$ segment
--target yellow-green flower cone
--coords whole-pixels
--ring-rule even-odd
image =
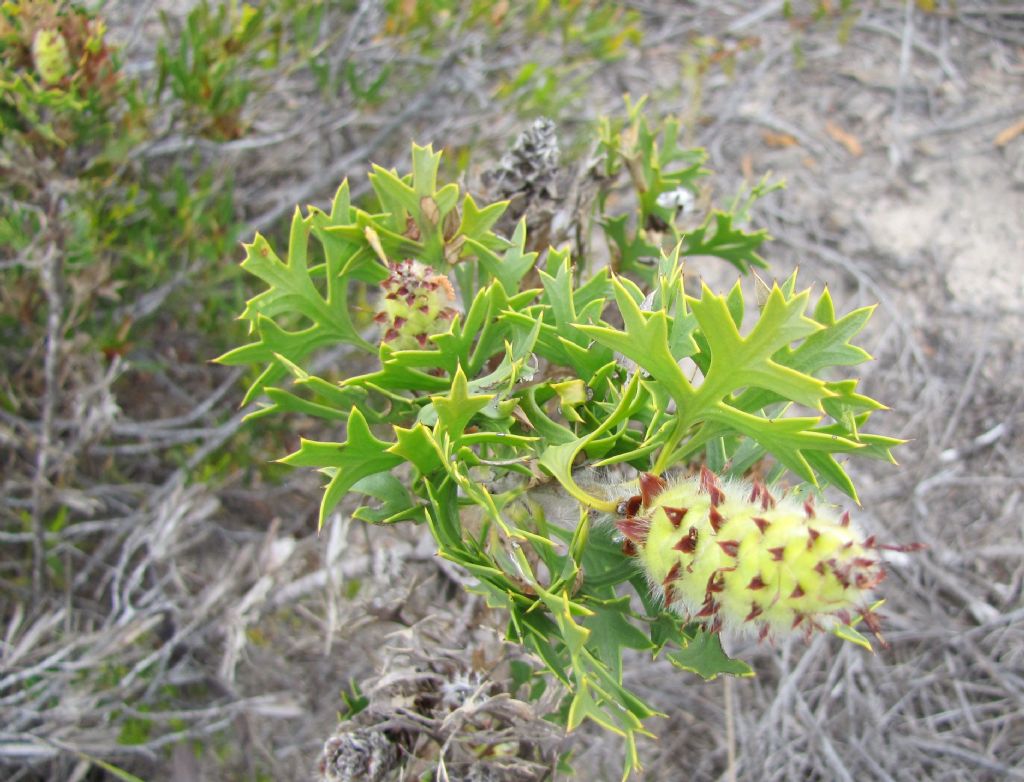
[[[382,341],[397,350],[428,349],[433,347],[429,341],[429,337],[447,331],[456,311],[452,305],[455,300],[455,293],[450,281],[446,276],[435,272],[433,268],[413,259],[408,259],[389,265],[389,275],[382,284],[382,295],[378,311],[374,319],[382,328]]]
[[[700,475],[669,484],[650,474],[640,477],[640,494],[624,503],[625,517],[617,523],[652,586],[668,606],[690,620],[702,622],[711,631],[726,629],[756,634],[761,638],[834,629],[862,617],[870,630],[877,633],[877,620],[870,612],[871,592],[885,577],[875,540],[866,537],[851,523],[849,515],[834,508],[815,508],[810,502],[786,496],[776,499],[764,486],[740,481],[721,481],[705,468]]]
[[[71,64],[66,41],[58,30],[44,30],[37,31],[33,41],[31,49],[36,71],[41,80],[48,85],[54,85],[60,82],[71,70]]]

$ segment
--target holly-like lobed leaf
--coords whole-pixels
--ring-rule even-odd
[[[474,415],[483,410],[494,397],[494,394],[470,394],[466,376],[460,366],[452,381],[450,392],[447,396],[435,396],[430,398],[438,414],[439,424],[450,438],[457,440],[461,437],[467,425]]]
[[[734,217],[731,213],[716,210],[701,226],[683,235],[683,251],[688,256],[712,256],[724,259],[734,266],[742,273],[749,273],[752,268],[767,268],[767,262],[756,252],[764,242],[770,238],[765,229],[749,232],[733,227]]]
[[[283,458],[281,462],[289,465],[319,468],[330,477],[320,506],[318,526],[322,528],[327,516],[356,483],[367,476],[390,470],[404,461],[401,457],[389,451],[391,444],[377,438],[370,432],[365,416],[353,406],[348,419],[347,438],[343,443],[321,442],[301,439],[299,450]]]
[[[684,645],[680,649],[669,652],[666,656],[674,666],[693,673],[706,680],[712,680],[723,674],[744,677],[754,676],[754,671],[745,663],[728,657],[722,649],[719,635],[699,628],[691,639],[683,641]]]

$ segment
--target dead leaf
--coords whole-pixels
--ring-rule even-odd
[[[834,122],[830,120],[826,122],[825,129],[829,136],[834,140],[844,146],[851,156],[856,157],[862,156],[863,152],[862,146],[857,137],[842,128]]]
[[[432,225],[436,226],[440,219],[440,215],[438,206],[435,200],[429,196],[423,196],[420,201],[421,211],[423,215]]]
[[[753,161],[751,155],[748,153],[743,155],[741,162],[741,170],[746,181],[752,181],[754,177],[753,174]]]
[[[496,27],[501,25],[509,9],[509,4],[508,0],[499,0],[492,8],[490,16],[492,24]]]
[[[762,139],[766,146],[773,148],[783,148],[795,146],[799,143],[795,137],[787,133],[768,131],[761,132]]]
[[[1006,146],[1015,138],[1024,132],[1024,119],[1021,120],[1010,126],[1004,129],[995,137],[994,142],[995,146],[1000,147]]]

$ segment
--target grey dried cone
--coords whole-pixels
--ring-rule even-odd
[[[525,218],[527,231],[526,250],[540,252],[573,239],[576,254],[585,254],[587,250],[589,217],[602,180],[600,159],[592,155],[573,165],[563,165],[554,122],[541,117],[522,133],[498,165],[481,174],[482,199],[486,201],[509,200],[510,204],[495,226],[495,232],[511,237],[520,220]],[[528,278],[526,285],[539,284],[539,280]]]
[[[534,121],[530,127],[519,135],[511,150],[504,155],[499,164],[484,175],[485,183],[492,188],[497,196],[510,199],[522,194],[534,195],[554,199],[556,194],[551,188],[559,168],[560,152],[554,123],[549,119],[543,117]]]
[[[318,782],[384,782],[390,772],[399,766],[400,750],[383,732],[369,728],[355,728],[350,730],[343,730],[328,739],[325,743],[318,767],[319,775]]]
[[[493,671],[479,670],[480,663],[496,657],[505,646],[488,632],[486,643],[466,643],[453,650],[427,634],[426,629],[402,633],[402,646],[385,647],[383,673],[361,684],[367,706],[337,728],[325,745],[320,758],[318,782],[347,782],[355,779],[370,782],[437,779],[441,759],[451,782],[533,782],[549,778],[563,747],[563,730],[542,717],[555,709],[561,699],[560,689],[552,687],[535,703],[520,701],[503,688],[504,677],[492,678]]]
[[[554,123],[546,118],[539,118],[517,138],[513,146],[502,158],[499,164],[482,175],[482,182],[487,191],[487,200],[509,200],[509,205],[495,229],[510,236],[520,219],[526,217],[529,249],[543,249],[549,242],[553,217],[565,198],[564,176],[560,176],[560,152]]]

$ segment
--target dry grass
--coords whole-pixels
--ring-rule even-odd
[[[893,559],[885,586],[888,650],[872,656],[829,639],[731,650],[754,663],[758,678],[704,684],[658,663],[632,666],[628,682],[670,716],[651,725],[660,738],[642,746],[649,780],[998,780],[1024,778],[1024,470],[1024,352],[1020,330],[1024,322],[1024,137],[994,142],[1023,115],[1024,17],[1011,4],[958,2],[955,10],[926,15],[904,4],[868,4],[841,44],[833,21],[800,28],[782,19],[777,5],[701,3],[672,11],[670,4],[637,2],[649,25],[646,48],[594,78],[592,113],[617,112],[620,92],[651,93],[654,108],[691,118],[692,141],[708,146],[724,190],[770,169],[790,182],[759,214],[777,240],[768,255],[780,275],[799,262],[803,282],[829,285],[841,309],[879,301],[866,344],[876,358],[864,381],[868,393],[891,404],[884,428],[907,438],[899,467],[857,465],[864,523],[895,540],[928,542],[926,553]],[[273,486],[237,476],[208,483],[195,479],[195,468],[239,431],[237,375],[207,366],[203,355],[153,378],[144,399],[131,366],[100,367],[54,339],[52,329],[20,373],[37,372],[44,399],[32,420],[0,411],[4,526],[0,536],[0,767],[10,779],[103,779],[88,756],[114,761],[147,779],[309,779],[350,680],[365,680],[396,654],[412,628],[443,626],[446,646],[495,657],[494,618],[461,590],[460,575],[440,567],[423,530],[365,528],[336,518],[320,537],[315,534],[316,480],[301,473]],[[264,228],[298,202],[323,201],[345,175],[358,182],[369,158],[392,166],[410,138],[498,147],[516,130],[513,118],[488,116],[485,95],[467,88],[489,68],[469,42],[455,42],[425,91],[396,118],[355,116],[298,81],[275,85],[252,137],[210,150],[238,167],[250,225]],[[712,65],[698,95],[680,75],[683,45],[697,32],[736,46],[735,76]],[[580,779],[617,779],[619,746],[587,728],[576,738]],[[140,64],[156,4],[125,4],[121,25]],[[38,538],[20,519],[62,504],[74,509],[74,523]],[[33,549],[60,571],[62,588],[31,586]],[[374,3],[362,3],[366,33],[344,39],[373,56]],[[145,153],[157,159],[179,153],[183,140],[167,136]],[[171,463],[168,450],[184,442],[196,446],[185,465]],[[300,108],[316,104],[317,123],[296,123]],[[58,317],[67,303],[56,293],[45,298]],[[39,268],[45,284],[49,257],[40,247]]]

